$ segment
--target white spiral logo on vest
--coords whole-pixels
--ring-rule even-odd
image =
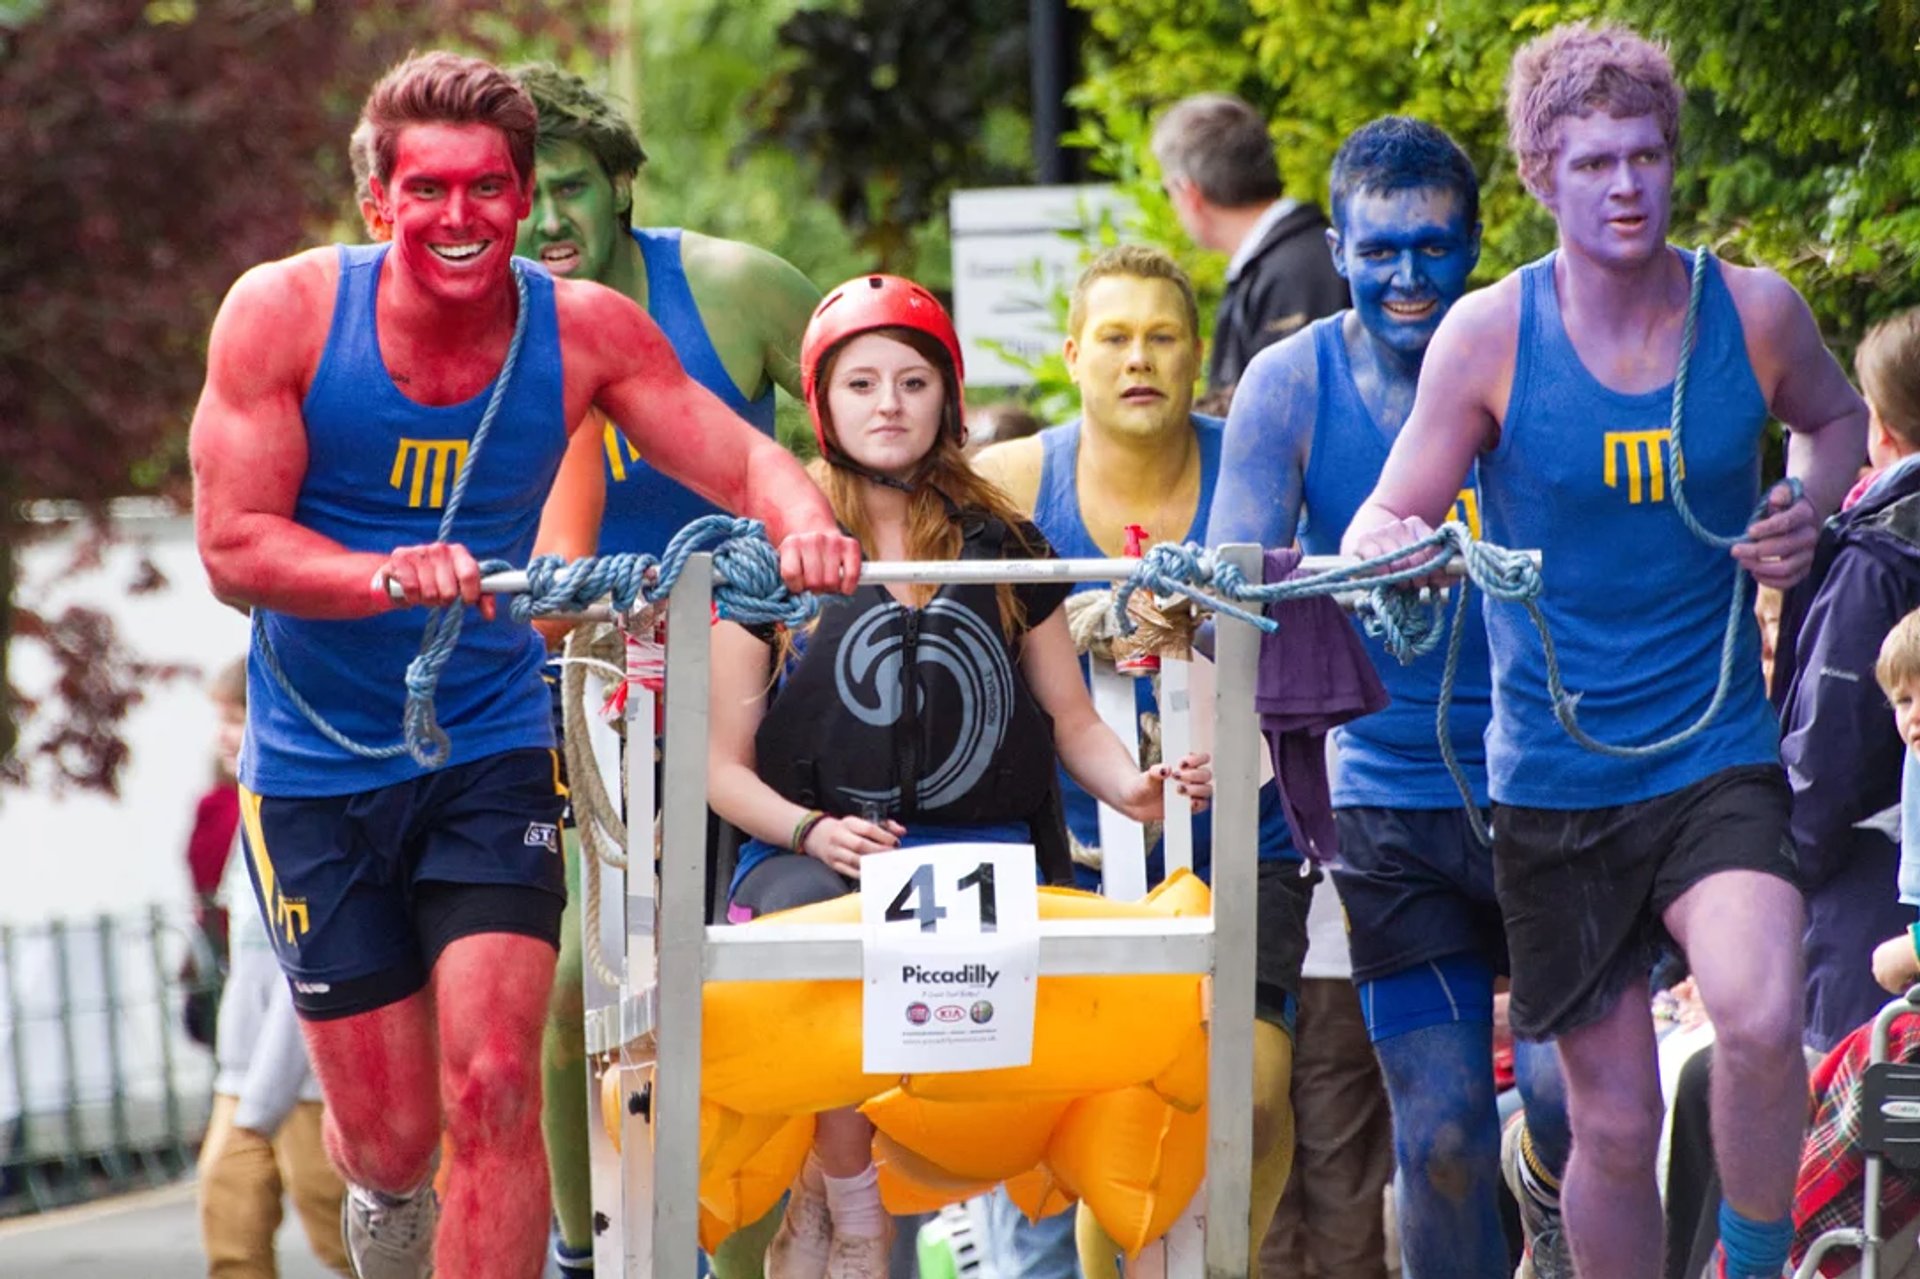
[[[920,698],[926,698],[924,683],[942,672],[953,684],[957,713],[952,722],[923,723],[923,739],[934,743],[929,759],[946,752],[936,766],[924,769],[917,788],[920,807],[938,808],[962,799],[987,773],[1005,739],[1012,714],[1014,678],[1004,641],[997,630],[960,602],[942,598],[924,608],[916,649]],[[850,627],[839,648],[835,672],[836,688],[843,707],[861,723],[890,729],[902,719],[902,670],[904,635],[894,623],[906,610],[896,607],[871,610]],[[899,785],[880,792],[843,788],[852,800],[894,804],[901,798]],[[924,705],[913,708],[921,719]]]

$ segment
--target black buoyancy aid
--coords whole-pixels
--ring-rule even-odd
[[[919,610],[900,604],[883,586],[864,586],[849,597],[826,597],[800,657],[787,671],[755,735],[756,760],[759,776],[788,800],[835,815],[867,815],[877,811],[902,823],[960,824],[1029,820],[1046,810],[1054,775],[1053,723],[1030,693],[1018,668],[1018,646],[1003,631],[992,584],[949,585]],[[959,560],[1001,560],[1008,533],[1003,524],[969,514]]]

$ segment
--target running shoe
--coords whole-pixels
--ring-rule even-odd
[[[438,1197],[430,1182],[410,1196],[395,1203],[359,1186],[349,1186],[342,1208],[343,1232],[349,1266],[356,1279],[430,1279],[434,1272],[433,1251],[439,1212]]]
[[[862,1236],[834,1235],[825,1271],[825,1279],[888,1279],[891,1247],[894,1235],[894,1227],[890,1218],[880,1236]]]
[[[765,1279],[824,1279],[828,1271],[829,1257],[833,1241],[831,1215],[822,1188],[809,1186],[804,1172],[791,1186],[784,1215],[767,1248],[764,1272]],[[884,1262],[880,1274],[885,1276]]]
[[[1525,1242],[1522,1258],[1515,1272],[1515,1279],[1573,1279],[1574,1269],[1563,1233],[1561,1215],[1557,1210],[1541,1205],[1522,1183],[1520,1173],[1525,1112],[1516,1112],[1507,1122],[1502,1133],[1500,1163],[1503,1179],[1518,1207]]]

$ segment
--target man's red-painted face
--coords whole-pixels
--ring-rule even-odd
[[[507,271],[519,222],[530,211],[530,184],[519,181],[504,134],[494,126],[478,124],[421,124],[404,127],[396,140],[395,162],[388,182],[373,179],[374,194],[392,228],[393,247],[407,273],[431,292],[451,300],[477,297],[496,285]]]

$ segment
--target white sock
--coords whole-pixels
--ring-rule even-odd
[[[815,1152],[810,1149],[808,1153],[798,1180],[801,1186],[815,1194],[824,1196],[824,1174]]]
[[[836,1234],[852,1237],[878,1237],[884,1234],[887,1218],[878,1189],[876,1168],[870,1163],[864,1170],[850,1177],[840,1178],[822,1174],[825,1194]]]

